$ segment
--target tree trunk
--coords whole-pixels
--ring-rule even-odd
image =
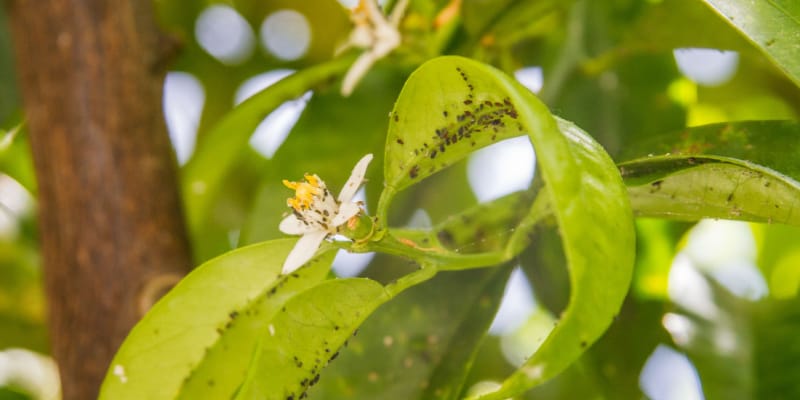
[[[8,4],[17,65],[38,181],[39,219],[53,356],[59,364],[65,400],[95,398],[112,356],[130,329],[154,300],[184,274],[190,266],[188,243],[181,213],[175,163],[162,115],[162,89],[164,74],[164,50],[171,42],[158,32],[150,0],[13,0]]]

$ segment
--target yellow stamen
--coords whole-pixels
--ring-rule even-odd
[[[352,13],[358,15],[365,15],[367,14],[368,6],[365,1],[373,1],[371,0],[360,0],[356,7],[352,9]]]
[[[307,182],[314,187],[317,188],[319,187],[319,179],[316,175],[306,174],[305,173],[304,177]]]
[[[302,211],[302,204],[295,198],[288,198],[287,200],[287,204],[290,208],[291,207],[297,211]]]
[[[287,180],[283,180],[283,184],[290,189],[295,190],[295,197],[287,199],[287,205],[293,208],[298,212],[307,209],[309,209],[314,201],[314,196],[318,196],[321,192],[319,178],[314,175],[306,174],[305,177],[306,182],[292,182]]]
[[[285,179],[281,182],[288,188],[294,190],[297,188],[298,183],[296,182],[292,182]]]

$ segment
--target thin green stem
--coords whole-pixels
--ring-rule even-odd
[[[490,266],[502,263],[511,259],[500,252],[491,252],[471,254],[460,254],[440,247],[430,248],[424,248],[409,240],[394,237],[390,229],[380,241],[371,242],[364,246],[365,251],[374,251],[409,258],[422,265],[438,265],[440,270],[457,270]]]
[[[375,238],[376,240],[380,240],[388,224],[387,218],[389,205],[397,192],[392,186],[386,186],[379,197],[375,221],[376,229],[378,233]]]
[[[391,297],[395,297],[396,295],[413,286],[415,286],[430,279],[435,276],[438,270],[435,266],[429,265],[431,266],[424,266],[415,272],[405,275],[394,282],[387,285],[385,288],[387,292]]]

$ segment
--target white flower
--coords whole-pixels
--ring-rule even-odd
[[[401,36],[397,28],[408,4],[408,0],[400,0],[395,6],[388,18],[384,17],[375,0],[360,0],[359,5],[351,12],[351,19],[355,26],[348,40],[337,52],[341,52],[351,47],[366,49],[364,53],[354,62],[344,78],[341,89],[342,96],[349,96],[357,84],[375,62],[387,55],[401,44]]]
[[[305,182],[291,182],[283,180],[284,185],[291,189],[295,190],[295,196],[287,200],[287,205],[292,208],[292,213],[281,221],[279,228],[283,233],[295,235],[302,235],[284,262],[282,273],[287,274],[292,272],[306,263],[312,258],[324,239],[330,235],[336,234],[339,227],[358,215],[361,210],[361,203],[351,201],[356,192],[363,182],[366,170],[373,156],[368,154],[357,163],[337,199],[333,198],[325,183],[317,175],[305,174]]]

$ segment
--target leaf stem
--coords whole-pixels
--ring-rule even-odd
[[[390,297],[394,297],[410,287],[415,286],[430,279],[435,276],[438,271],[437,267],[433,265],[427,265],[429,266],[424,266],[415,272],[408,274],[385,286],[386,291]]]

